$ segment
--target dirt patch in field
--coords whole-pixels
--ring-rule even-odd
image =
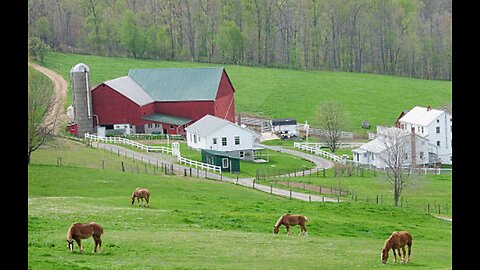
[[[322,194],[348,195],[348,192],[344,191],[345,190],[340,190],[329,187],[325,187],[311,184],[296,182],[275,182],[278,184],[284,185],[289,187],[293,187],[301,189],[313,191],[318,192]]]

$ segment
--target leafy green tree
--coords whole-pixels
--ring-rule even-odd
[[[224,57],[227,61],[232,61],[237,64],[243,59],[244,47],[244,38],[242,33],[238,27],[234,22],[230,21],[225,21],[223,25],[221,26],[217,35],[217,42],[222,53]]]
[[[48,138],[52,135],[55,127],[56,117],[46,117],[51,110],[54,103],[54,98],[52,95],[52,84],[47,77],[35,71],[32,71],[30,67],[28,70],[28,148],[28,164],[30,164],[31,154],[44,144]]]
[[[145,52],[147,47],[147,38],[148,32],[144,31],[138,24],[133,13],[130,11],[125,11],[125,18],[121,28],[120,37],[123,48],[128,52],[132,54],[134,58],[138,58],[142,56]]]
[[[39,61],[43,63],[45,54],[50,48],[48,45],[43,42],[40,38],[36,37],[32,37],[28,39],[28,52],[29,56],[33,58],[34,60]]]

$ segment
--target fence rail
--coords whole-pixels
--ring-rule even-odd
[[[206,169],[208,171],[212,170],[213,171],[221,173],[221,167],[219,166],[201,162],[193,160],[188,159],[180,156],[177,157],[179,158],[177,158],[180,164],[185,164],[190,166],[191,167]]]
[[[102,137],[87,133],[86,132],[85,137],[86,139],[90,139],[96,141],[111,143],[125,144],[149,152],[160,152],[165,153],[172,154],[172,149],[167,147],[161,146],[152,146],[139,143],[125,138],[119,137]]]
[[[335,162],[345,163],[347,161],[346,160],[331,153],[321,150],[319,146],[316,146],[316,147],[308,145],[308,143],[302,143],[294,142],[294,148],[295,148],[309,152],[313,153],[332,160]]]
[[[85,138],[97,141],[112,143],[126,144],[149,152],[161,152],[162,154],[166,153],[174,155],[172,148],[161,146],[154,146],[146,145],[127,139],[119,137],[101,137],[87,133],[86,132]],[[192,167],[204,169],[208,171],[212,170],[212,171],[221,173],[221,167],[219,166],[201,162],[185,158],[178,154],[177,158],[180,164],[184,164]]]

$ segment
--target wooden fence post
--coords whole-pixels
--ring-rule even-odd
[[[124,166],[124,162],[122,160],[121,163],[122,172],[125,172]]]

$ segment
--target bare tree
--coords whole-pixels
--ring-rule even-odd
[[[347,122],[346,114],[344,112],[340,104],[333,102],[327,102],[319,106],[317,110],[317,117],[320,128],[322,130],[323,136],[326,140],[328,146],[333,154],[338,149],[341,142],[342,131],[346,130]]]
[[[384,130],[378,135],[384,149],[378,158],[383,161],[386,167],[386,172],[387,180],[392,184],[394,197],[394,205],[398,206],[399,199],[403,190],[406,186],[408,181],[408,175],[402,171],[408,166],[409,158],[408,158],[411,151],[410,147],[411,143],[410,139],[413,138],[408,133],[401,129],[392,127]]]
[[[30,164],[31,156],[32,153],[45,143],[46,139],[52,135],[54,131],[57,117],[50,114],[54,105],[54,95],[52,95],[51,84],[46,77],[42,76],[38,73],[29,71],[28,74],[28,164]],[[48,114],[51,117],[47,117]]]

